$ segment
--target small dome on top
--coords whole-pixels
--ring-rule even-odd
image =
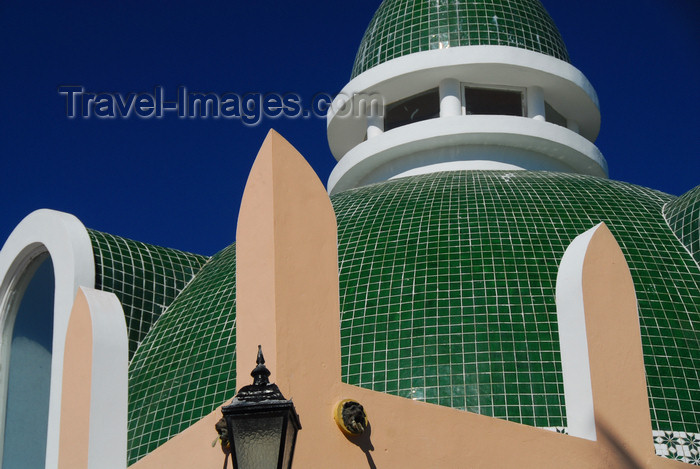
[[[357,53],[352,72],[352,78],[375,66],[395,58],[421,51],[451,47],[475,45],[497,45],[517,47],[538,52],[569,62],[568,51],[555,24],[539,0],[384,0],[373,17],[365,33]]]

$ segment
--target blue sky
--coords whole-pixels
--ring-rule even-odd
[[[50,208],[74,214],[88,227],[141,241],[210,255],[234,241],[238,207],[249,169],[266,132],[273,126],[306,156],[324,183],[334,164],[326,142],[325,121],[318,119],[266,119],[253,128],[229,119],[179,119],[173,114],[160,119],[66,119],[65,98],[56,91],[60,85],[80,85],[88,91],[120,93],[149,92],[161,84],[167,97],[174,97],[178,86],[205,92],[295,92],[307,99],[319,92],[336,93],[347,83],[359,41],[380,1],[359,0],[348,3],[314,0],[304,2],[178,1],[76,1],[8,0],[0,3],[0,80],[2,96],[0,103],[0,243],[24,216],[37,208]],[[679,195],[700,183],[698,112],[699,98],[700,4],[696,0],[582,1],[544,0],[568,47],[572,63],[588,77],[600,97],[603,127],[596,143],[608,161],[612,178]]]

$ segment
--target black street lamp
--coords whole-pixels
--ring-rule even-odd
[[[257,365],[251,373],[255,383],[241,388],[231,404],[222,408],[222,412],[226,421],[234,469],[287,469],[291,468],[297,433],[301,428],[300,422],[292,401],[284,398],[277,385],[268,381],[270,372],[265,366],[261,346],[258,346]]]

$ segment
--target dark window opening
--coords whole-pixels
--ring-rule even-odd
[[[492,89],[475,88],[465,87],[465,106],[466,114],[487,115],[502,115],[523,116],[523,96],[521,91]]]
[[[384,126],[385,131],[412,123],[439,117],[440,107],[440,102],[438,89],[436,88],[428,91],[391,104],[386,107]]]
[[[545,120],[548,122],[565,127],[567,127],[567,122],[566,118],[552,107],[549,103],[545,102]]]

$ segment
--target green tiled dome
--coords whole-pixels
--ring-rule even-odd
[[[675,197],[628,184],[587,176],[542,172],[464,171],[405,178],[348,191],[333,197],[338,220],[344,374],[348,383],[537,426],[561,426],[565,423],[555,304],[555,284],[558,265],[567,246],[578,235],[603,220],[611,229],[629,262],[638,298],[653,427],[697,432],[700,421],[700,345],[698,307],[700,303],[700,269],[669,228],[662,214],[663,205]]]
[[[669,204],[665,207],[664,214],[671,227],[681,241],[698,263],[700,263],[700,185],[693,189]]]
[[[88,230],[93,250],[96,270],[95,277],[95,288],[116,294],[124,311],[129,339],[129,358],[131,358],[141,342],[162,312],[175,298],[199,270],[206,261],[208,257],[144,243],[93,230]]]
[[[539,52],[569,62],[568,52],[559,32],[540,0],[384,0],[376,12],[367,29],[358,50],[352,72],[352,78],[371,68],[392,59],[416,52],[447,47],[475,45],[496,45],[511,46]]]
[[[698,307],[700,303],[700,268],[664,219],[663,207],[681,199],[649,189],[595,177],[560,173],[517,171],[456,171],[409,177],[346,191],[332,197],[338,223],[341,322],[342,372],[345,382],[375,390],[542,427],[566,426],[555,305],[555,284],[558,265],[567,246],[579,234],[604,220],[615,236],[629,262],[638,300],[653,429],[698,432],[700,419],[700,345]],[[236,392],[231,366],[234,356],[235,261],[233,245],[212,258],[159,319],[133,358],[130,370],[129,441],[130,464],[208,413]]]
[[[160,317],[137,351],[129,366],[128,463],[132,464],[212,411],[226,399],[232,397],[235,391],[235,244],[211,257],[201,270]]]

